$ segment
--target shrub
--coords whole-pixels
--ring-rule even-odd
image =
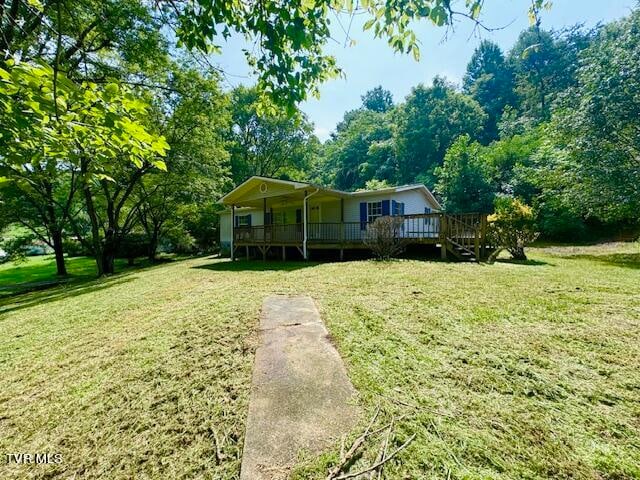
[[[65,254],[69,257],[90,256],[91,252],[76,238],[65,238],[63,241],[63,250]]]
[[[364,242],[367,247],[371,249],[378,258],[386,260],[399,254],[403,251],[406,245],[406,241],[401,235],[401,231],[404,219],[398,217],[384,216],[376,219],[372,224],[368,225],[364,238]]]
[[[498,248],[497,253],[502,249],[506,249],[515,260],[526,260],[526,256],[524,248],[536,239],[539,235],[535,225],[535,216],[532,208],[515,198],[505,197],[499,197],[495,203],[495,213],[488,217],[488,224],[489,228],[488,233],[491,241]]]
[[[1,262],[16,261],[16,262],[23,261],[33,247],[35,236],[28,234],[14,237],[0,241],[0,250],[4,250],[5,254],[2,258]]]
[[[118,246],[116,254],[116,258],[123,258],[127,259],[129,265],[133,265],[135,258],[145,256],[147,256],[149,252],[149,242],[147,237],[145,234],[135,233],[129,233],[123,237]]]

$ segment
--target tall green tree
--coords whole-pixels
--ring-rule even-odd
[[[364,108],[375,112],[384,113],[393,108],[393,98],[391,92],[382,88],[382,86],[378,86],[373,89],[368,91],[363,95],[361,96],[363,107]]]
[[[552,178],[566,198],[568,204],[585,215],[607,221],[640,220],[640,11],[636,10],[627,18],[610,24],[601,32],[592,46],[585,50],[581,58],[581,65],[577,73],[577,86],[568,91],[554,117],[550,134],[553,146],[551,159],[553,163]]]
[[[508,105],[515,105],[514,76],[511,67],[507,62],[499,46],[489,40],[483,40],[474,52],[468,65],[463,81],[463,91],[476,100],[483,109],[487,115],[484,131],[482,132],[481,139],[485,144],[497,139],[499,135],[498,127],[504,108]]]
[[[234,183],[240,183],[250,176],[257,175],[272,177],[302,177],[318,147],[318,142],[313,132],[313,127],[304,114],[297,109],[293,117],[278,112],[268,113],[261,111],[259,107],[259,94],[255,88],[239,87],[231,91],[231,119],[230,140],[231,167]]]
[[[528,118],[530,124],[535,124],[548,120],[551,115],[553,104],[560,94],[577,83],[576,72],[578,67],[580,54],[592,41],[597,29],[586,29],[576,26],[563,31],[555,32],[543,30],[539,23],[522,32],[509,54],[509,63],[515,74],[516,91],[518,98],[516,108],[519,115]]]
[[[436,193],[442,197],[445,210],[452,213],[467,212],[492,212],[495,190],[491,182],[489,169],[482,157],[482,146],[478,143],[472,141],[468,135],[463,135],[456,140],[446,153],[443,165],[436,168],[435,173],[437,178]]]
[[[466,134],[476,139],[481,132],[487,116],[478,103],[467,95],[459,92],[443,78],[436,77],[431,88],[420,85],[413,88],[405,103],[400,106],[398,113],[396,142],[398,159],[398,181],[405,183],[412,182],[419,178],[430,184],[434,183],[434,169],[442,164],[446,151],[459,136]]]
[[[89,79],[102,82],[115,77],[123,78],[132,75],[148,74],[157,66],[166,62],[168,43],[162,31],[164,20],[155,10],[152,3],[141,0],[34,0],[5,0],[0,3],[0,56],[5,59],[18,57],[23,61],[46,62],[55,65],[71,79]]]
[[[177,234],[191,237],[200,250],[212,249],[211,236],[203,239],[200,231],[191,231],[191,224],[214,224],[216,201],[231,183],[229,157],[225,133],[230,127],[229,97],[220,90],[218,76],[205,76],[194,70],[176,67],[168,84],[170,88],[154,98],[156,116],[155,121],[170,147],[165,159],[167,172],[153,172],[142,179],[135,191],[135,201],[139,206],[138,212],[140,223],[147,235],[150,260],[154,260],[159,243],[166,239],[175,243]]]
[[[393,131],[387,114],[371,110],[361,109],[349,113],[349,119],[324,146],[324,154],[326,158],[326,164],[322,167],[331,174],[331,183],[337,188],[345,190],[352,190],[364,187],[367,182],[374,179],[394,182],[396,177],[395,150],[393,142]]]
[[[137,171],[154,168],[165,169],[162,159],[167,147],[164,138],[155,136],[144,128],[142,121],[146,105],[113,82],[103,87],[91,83],[77,84],[47,65],[34,65],[27,63],[11,65],[10,70],[0,69],[0,174],[12,182],[21,195],[20,202],[30,205],[32,214],[16,219],[54,248],[59,275],[65,275],[62,241],[64,229],[73,219],[74,193],[85,192],[86,213],[91,221],[91,242],[87,242],[97,259],[99,272],[111,273],[113,263],[105,260],[104,252],[108,250],[103,241],[111,230],[105,229],[105,236],[100,236],[92,187],[105,193],[110,227],[117,236],[117,220],[130,190],[117,183],[109,193],[118,172],[131,168]]]

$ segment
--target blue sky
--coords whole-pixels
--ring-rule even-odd
[[[326,48],[326,52],[335,56],[338,64],[344,71],[345,77],[329,81],[322,86],[320,100],[312,99],[302,104],[301,108],[315,125],[316,133],[321,140],[325,140],[346,111],[360,106],[360,95],[379,84],[391,91],[395,102],[401,102],[414,86],[420,83],[430,83],[434,76],[441,75],[456,83],[460,83],[471,55],[481,39],[489,39],[499,44],[505,52],[513,45],[520,31],[529,26],[528,11],[529,0],[486,0],[481,21],[489,27],[506,27],[493,32],[477,31],[475,35],[472,23],[461,19],[454,31],[447,32],[426,22],[417,23],[415,30],[421,43],[421,60],[417,63],[411,55],[394,54],[384,40],[372,38],[371,32],[362,32],[362,25],[367,18],[355,17],[349,34],[356,42],[355,46],[344,47],[345,31],[349,22],[348,18],[341,18],[342,27],[334,18],[331,35],[342,43],[330,42]],[[590,26],[622,17],[636,4],[636,0],[554,0],[551,10],[542,12],[542,28],[556,29],[580,23]],[[247,73],[248,69],[240,50],[243,42],[235,40],[224,46],[223,54],[214,59],[227,72],[226,83],[231,86],[241,83],[249,84],[253,82]]]

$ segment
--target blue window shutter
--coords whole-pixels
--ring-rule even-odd
[[[391,203],[391,214],[394,215],[398,214],[398,202],[397,202],[394,200],[392,200]]]
[[[269,212],[265,212],[264,217],[264,225],[270,225],[272,222],[272,214]]]
[[[296,223],[298,224],[302,223],[302,209],[296,209]]]
[[[367,215],[367,203],[365,202],[360,202],[360,229],[362,230],[366,229]]]
[[[247,224],[250,228],[252,223],[252,221],[251,223],[252,217],[251,213],[250,215],[249,213],[247,216]]]
[[[401,203],[400,204],[400,215],[405,215],[405,203],[403,202]]]
[[[240,217],[236,216],[234,218],[234,223],[235,227],[238,227],[239,225],[239,218]]]
[[[390,215],[390,201],[388,200],[384,200],[381,202],[382,210],[382,214],[383,216],[387,216]]]

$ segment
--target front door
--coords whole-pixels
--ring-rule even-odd
[[[316,206],[311,206],[309,209],[309,223],[320,223],[321,221],[321,214],[320,205],[314,205]]]

